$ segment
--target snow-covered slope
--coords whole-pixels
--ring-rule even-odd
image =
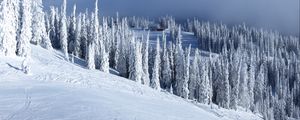
[[[89,70],[85,69],[83,60],[75,59],[74,63],[66,62],[60,52],[56,51],[48,51],[36,46],[32,46],[32,50],[31,75],[24,74],[20,69],[22,58],[16,57],[0,57],[0,119],[3,120],[89,120],[203,120],[236,119],[251,120],[262,119],[254,114],[241,111],[236,112],[231,110],[219,109],[214,105],[212,110],[210,106],[200,104],[196,105],[191,102],[162,91],[156,91],[146,86],[141,85],[132,81],[113,75],[103,73],[97,70]]]

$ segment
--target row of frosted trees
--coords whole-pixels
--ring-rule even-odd
[[[234,26],[230,28],[222,24],[211,24],[208,22],[201,22],[197,20],[188,20],[187,24],[185,29],[194,33],[197,38],[201,50],[208,51],[219,54],[218,59],[213,62],[211,67],[213,74],[211,79],[213,83],[213,101],[225,108],[235,109],[239,106],[241,106],[252,111],[262,113],[265,119],[287,119],[287,117],[299,118],[300,96],[300,71],[299,67],[300,63],[300,43],[299,38],[291,36],[283,36],[276,32],[246,27],[245,25]]]
[[[23,60],[22,68],[25,73],[29,73],[30,54],[31,50],[30,47],[30,43],[34,44],[39,45],[47,49],[52,49],[51,43],[46,30],[45,24],[44,13],[42,7],[42,0],[34,0],[36,1],[28,0],[2,0],[0,4],[0,55],[9,56],[15,56],[15,55],[19,56],[24,57],[24,62]]]

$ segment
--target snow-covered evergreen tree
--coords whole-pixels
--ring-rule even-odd
[[[129,79],[136,81],[138,81],[137,79],[136,62],[137,51],[136,49],[137,45],[134,43],[136,42],[134,37],[133,37],[130,44],[130,48],[129,61]]]
[[[185,71],[184,65],[185,57],[184,52],[182,48],[181,41],[181,28],[179,28],[178,35],[178,37],[176,39],[175,56],[174,54],[175,59],[174,63],[175,69],[175,84],[174,89],[176,89],[174,93],[174,94],[182,97],[186,97],[184,95],[184,91],[185,87],[184,89],[185,80],[184,76],[185,72],[184,69]]]
[[[45,18],[45,13],[43,12],[42,1],[43,0],[34,0],[32,3],[32,16],[33,14],[32,21],[32,36],[31,43],[38,45],[41,45],[43,48],[48,49],[52,49],[52,45],[47,31],[46,29]]]
[[[170,86],[172,87],[172,91],[170,88],[170,92],[174,93],[174,87],[176,83],[175,78],[175,56],[174,58],[175,54],[175,50],[176,52],[175,48],[175,44],[174,44],[170,41],[169,43],[170,47],[168,47],[169,53],[168,52],[169,56],[170,65],[171,73],[171,84]]]
[[[171,71],[170,64],[169,56],[167,48],[167,44],[166,35],[164,31],[163,33],[162,40],[163,44],[162,53],[163,53],[161,59],[161,85],[163,89],[165,89],[169,90],[171,86],[171,73],[172,75]]]
[[[136,81],[136,82],[141,83],[142,81],[142,76],[143,72],[142,63],[141,43],[140,42],[136,42],[134,36],[133,38],[131,47],[131,51],[129,61],[129,79]]]
[[[189,85],[188,85],[190,93],[189,91],[189,99],[193,100],[198,99],[198,95],[195,95],[199,92],[196,90],[197,86],[201,84],[200,81],[199,65],[199,58],[200,60],[199,50],[197,49],[196,48],[194,58],[190,67],[190,74]]]
[[[115,34],[115,42],[113,46],[115,47],[113,47],[114,51],[114,54],[112,60],[113,58],[114,62],[112,66],[114,69],[117,69],[117,66],[119,61],[118,60],[120,53],[119,47],[120,43],[121,36],[120,35],[119,31],[117,30],[119,30],[117,26],[120,24],[116,24],[115,29],[116,29]]]
[[[254,99],[255,109],[260,112],[263,112],[262,103],[263,105],[263,93],[264,87],[263,89],[264,85],[264,75],[265,75],[264,71],[265,73],[264,68],[265,67],[264,64],[266,63],[262,63],[260,66],[258,74],[255,80],[254,93]]]
[[[28,56],[31,51],[30,48],[30,41],[32,37],[32,26],[31,28],[32,22],[31,4],[31,0],[22,0],[22,7],[21,11],[22,15],[21,25],[20,36],[18,40],[17,47],[17,55],[18,55],[23,57]]]
[[[217,95],[216,97],[218,105],[224,108],[229,108],[230,98],[230,93],[229,76],[229,67],[228,58],[227,53],[228,55],[226,44],[224,49],[223,47],[223,49],[222,56],[220,56],[219,61],[216,61],[217,65],[218,72],[218,76],[219,76],[217,80],[218,81],[216,86],[218,87],[217,90]]]
[[[86,57],[87,55],[87,68],[90,69],[95,69],[95,60],[94,62],[95,58],[94,60],[95,52],[94,54],[95,50],[94,47],[94,43],[89,43],[87,47],[88,47],[87,53]]]
[[[181,92],[183,92],[182,96],[184,96],[182,97],[188,99],[189,91],[188,87],[189,77],[190,60],[190,57],[191,45],[188,45],[190,46],[186,49],[185,53],[184,68],[184,74],[183,87],[182,85],[183,91]]]
[[[142,63],[143,69],[142,84],[143,84],[147,86],[151,85],[150,84],[149,71],[149,69],[148,71],[149,67],[149,62],[148,64],[149,60],[149,42],[150,32],[148,32],[146,39],[146,40],[143,45],[142,50]]]
[[[40,29],[43,27],[45,27],[41,20],[44,19],[43,12],[41,7],[42,5],[42,1],[40,0],[34,0],[36,1],[32,2],[31,8],[33,9],[31,9],[32,15],[32,38],[30,42],[33,44],[38,45],[39,45],[42,39],[42,31]]]
[[[33,1],[29,0],[22,0],[22,6],[21,10],[22,15],[21,26],[20,37],[18,41],[17,50],[17,54],[20,56],[24,57],[24,59],[22,63],[22,69],[24,73],[29,74],[30,72],[30,65],[29,67],[31,51],[30,42],[32,35],[31,27],[32,23],[31,5],[32,4],[31,2]]]
[[[210,93],[209,76],[208,65],[205,64],[207,63],[202,63],[201,65],[200,72],[201,70],[200,75],[201,73],[200,78],[200,83],[198,89],[199,87],[198,94],[199,94],[198,97],[199,97],[198,100],[200,103],[208,104],[209,102],[210,97],[209,94],[210,94],[209,91]]]
[[[63,0],[63,4],[61,10],[62,10],[61,12],[60,27],[60,41],[61,49],[64,55],[65,55],[65,59],[68,61],[69,60],[68,49],[68,39],[67,24],[66,9],[67,5],[67,1],[65,0]]]
[[[80,13],[78,17],[77,16],[77,21],[75,33],[75,37],[74,48],[74,55],[78,57],[80,57],[82,53],[81,48],[82,43],[81,40],[82,35],[81,37],[82,26],[84,27],[84,25],[82,25],[82,14]]]
[[[126,47],[127,47],[125,42],[124,39],[123,39],[120,41],[119,48],[120,54],[118,60],[117,69],[120,73],[121,76],[126,77],[127,77],[127,69],[128,71],[127,66],[128,61],[127,58],[127,53],[128,55],[127,51]],[[124,38],[123,34],[122,37],[122,38]]]
[[[11,56],[15,55],[17,42],[16,39],[20,39],[18,38],[20,35],[16,33],[20,31],[17,30],[20,30],[18,22],[19,22],[19,9],[20,11],[19,4],[20,0],[2,0],[0,4],[1,4],[0,7],[0,54],[3,54],[7,56]]]
[[[256,67],[255,63],[256,64],[254,56],[254,54],[253,50],[251,50],[250,57],[250,64],[249,62],[250,66],[249,64],[250,67],[248,73],[249,73],[248,77],[249,76],[247,81],[248,81],[247,85],[248,89],[249,99],[249,107],[253,112],[254,108],[254,93],[255,77]]]
[[[49,22],[50,24],[49,29],[48,34],[49,32],[49,36],[52,44],[56,49],[55,45],[56,46],[55,42],[57,41],[56,39],[56,35],[58,34],[56,30],[56,25],[57,27],[56,22],[56,15],[57,17],[56,13],[57,14],[55,9],[52,5],[50,8],[50,11]]]
[[[110,53],[106,52],[105,47],[102,42],[101,40],[100,43],[100,61],[101,59],[100,65],[100,69],[99,67],[100,71],[107,73],[109,73],[109,54]]]
[[[77,24],[76,17],[76,5],[73,6],[73,11],[71,15],[69,20],[68,33],[68,52],[75,54],[75,51],[76,47],[75,49],[76,35],[76,29],[77,25],[75,24]]]
[[[230,108],[237,110],[238,103],[239,97],[240,80],[240,73],[241,65],[239,48],[238,51],[234,51],[234,50],[232,47],[230,52],[229,59],[230,60],[229,71],[230,76],[229,77],[231,89],[231,93]]]
[[[87,29],[86,27],[87,32],[86,36],[87,40],[86,45],[87,43],[87,49],[86,53],[87,53],[86,57],[88,65],[89,66],[89,63],[91,67],[90,67],[87,68],[94,69],[97,67],[96,63],[95,59],[96,61],[96,53],[94,52],[98,51],[94,49],[97,49],[94,39],[95,35],[94,37],[95,33],[93,32],[95,32],[93,28],[94,27],[94,23],[93,21],[94,17],[95,17],[93,13],[91,15],[91,19],[90,21],[87,17],[86,19]]]
[[[114,18],[111,18],[111,24],[110,22],[111,26],[109,34],[110,33],[109,35],[110,37],[108,50],[109,52],[109,59],[110,65],[112,68],[116,68],[116,62],[117,64],[116,57],[117,56],[118,56],[117,50],[118,46],[117,48],[118,45],[117,32],[115,23]]]
[[[152,78],[150,82],[150,86],[155,89],[158,90],[162,89],[160,87],[160,71],[159,73],[160,69],[159,70],[160,66],[160,45],[159,43],[160,41],[158,36],[157,38],[155,51],[154,58],[154,64],[152,72]]]
[[[93,38],[91,42],[94,42],[95,44],[95,59],[96,67],[99,67],[99,70],[104,72],[107,73],[109,72],[109,54],[106,49],[105,42],[104,44],[105,40],[103,37],[103,34],[100,35],[101,27],[100,29],[98,14],[98,0],[96,0],[95,3],[95,7],[94,16],[92,22],[93,27],[90,29],[94,30],[92,32]],[[103,29],[106,30],[108,29]],[[101,35],[101,40],[100,38]]]
[[[104,40],[102,39],[103,37],[101,34],[101,40],[100,37],[100,28],[98,14],[98,0],[95,0],[95,6],[93,14],[92,12],[91,25],[90,23],[91,27],[88,29],[90,29],[90,33],[92,37],[90,40],[91,43],[92,41],[95,45],[95,62],[96,68],[100,68],[102,61],[100,57],[101,57],[100,49],[103,49],[99,47],[105,47],[99,44],[103,44],[104,46],[103,42]]]
[[[100,42],[100,51],[99,49],[100,53],[100,57],[99,55],[100,62],[100,66],[99,70],[105,72],[105,73],[109,73],[109,53],[106,49],[106,45],[105,47],[104,42],[103,40],[98,41]]]
[[[81,23],[82,25],[80,35],[81,33],[80,40],[80,49],[82,53],[81,57],[85,59],[86,60],[87,60],[87,56],[85,55],[87,55],[88,45],[88,28],[89,24],[86,17],[86,14],[82,14],[82,18],[81,19],[82,23]]]
[[[54,37],[56,38],[52,40],[52,44],[54,48],[59,49],[61,49],[62,48],[61,43],[60,36],[61,26],[60,28],[61,13],[60,13],[58,8],[55,8],[55,13],[56,13],[55,15],[55,19],[54,23],[55,27],[54,30],[55,28],[55,33],[56,33]]]
[[[249,109],[250,104],[248,103],[250,103],[250,99],[248,87],[248,82],[249,76],[247,68],[248,70],[248,66],[245,60],[243,60],[241,67],[240,79],[240,83],[239,98],[239,105],[240,105],[245,108],[248,109]]]

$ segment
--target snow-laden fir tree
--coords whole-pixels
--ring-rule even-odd
[[[73,6],[73,11],[71,15],[69,20],[68,33],[68,52],[73,53],[71,54],[75,54],[75,51],[76,47],[75,49],[76,34],[76,29],[77,25],[75,24],[77,24],[76,17],[76,5]]]
[[[244,56],[244,60],[242,62],[241,66],[240,81],[240,85],[239,89],[240,87],[239,94],[239,105],[245,108],[246,110],[249,109],[249,104],[250,98],[248,88],[248,81],[249,77],[248,70],[247,71],[248,67],[246,60],[245,62],[246,57],[245,59],[246,56]]]
[[[170,85],[172,89],[172,91],[170,88],[170,92],[173,94],[174,87],[176,83],[175,80],[175,62],[174,64],[175,58],[174,59],[175,53],[175,44],[174,44],[170,41],[169,43],[170,47],[168,47],[169,53],[168,51],[170,64],[171,74],[171,85]]]
[[[115,69],[117,69],[118,61],[119,63],[118,59],[120,55],[120,51],[119,47],[120,45],[121,37],[119,29],[119,24],[117,20],[117,23],[115,25],[116,28],[114,29],[116,29],[115,34],[115,38],[114,51],[115,49],[114,53],[114,57],[113,60],[114,58],[114,63],[112,67]]]
[[[169,56],[167,48],[167,44],[166,35],[164,31],[163,33],[162,40],[163,44],[162,53],[163,53],[161,59],[161,84],[162,88],[167,90],[169,91],[171,83],[171,73],[172,75],[171,71],[170,64]]]
[[[200,71],[201,71],[200,74],[201,74],[200,77],[200,83],[198,87],[199,91],[198,89],[198,101],[201,103],[208,104],[209,102],[210,97],[209,94],[210,90],[209,92],[210,88],[209,77],[208,67],[207,63],[201,63],[200,66],[201,64]]]
[[[188,87],[189,77],[190,60],[190,57],[191,45],[188,45],[190,46],[186,49],[185,53],[184,68],[184,74],[183,87],[182,85],[183,91],[183,95],[182,93],[183,98],[184,98],[188,99],[189,91]]]
[[[114,52],[114,56],[113,60],[114,58],[114,63],[112,67],[115,69],[119,68],[118,67],[118,63],[119,61],[118,60],[120,56],[120,51],[119,47],[120,49],[119,45],[120,47],[121,37],[120,32],[118,30],[120,29],[117,29],[116,34],[116,39],[115,37],[116,40],[114,46],[115,51]],[[119,25],[118,23],[117,25]]]
[[[14,31],[11,31],[11,35],[13,35],[15,39],[19,39],[19,35],[21,28],[20,29],[21,25],[20,27],[21,17],[21,13],[20,13],[22,5],[21,4],[22,1],[20,0],[10,0],[11,5],[12,9],[11,7],[11,12],[10,12],[13,16],[14,19],[10,20],[13,22],[13,26],[15,29],[16,30],[11,29]]]
[[[135,40],[134,35],[133,38],[131,45],[131,49],[129,50],[131,50],[129,60],[129,79],[133,80],[139,83],[143,82],[142,81],[142,76],[143,72],[142,65],[142,58],[141,47],[141,43]]]
[[[80,37],[80,46],[81,54],[82,52],[81,58],[85,58],[83,59],[87,60],[87,56],[85,55],[87,55],[88,45],[88,29],[87,31],[89,24],[87,21],[86,14],[82,14],[82,18],[81,19],[82,23],[81,23],[82,25],[80,33],[81,34]]]
[[[196,48],[194,58],[190,67],[190,73],[189,86],[188,84],[189,90],[189,99],[194,100],[199,98],[197,96],[199,95],[195,95],[199,92],[195,90],[197,89],[196,88],[199,84],[200,86],[200,80],[199,65],[199,58],[200,60],[199,50],[197,49]]]
[[[113,37],[112,34],[112,28],[110,28],[108,24],[109,24],[108,18],[104,17],[103,20],[102,26],[101,27],[102,31],[100,31],[101,37],[105,47],[105,51],[109,53],[110,53],[111,49],[111,45],[114,43],[112,42],[114,38],[111,37]]]
[[[253,47],[250,52],[250,64],[249,62],[250,66],[248,74],[249,73],[247,88],[248,86],[249,102],[249,107],[253,112],[254,108],[254,90],[255,80],[256,64],[254,56]],[[253,45],[250,42],[251,46]]]
[[[55,27],[55,33],[57,33],[55,36],[55,38],[52,44],[54,48],[62,50],[61,49],[62,45],[61,47],[60,33],[61,29],[60,25],[61,17],[61,13],[60,13],[58,8],[55,8],[55,14],[56,12],[55,17],[55,25],[54,23]]]
[[[61,49],[61,48],[60,33],[61,29],[60,25],[61,13],[60,13],[58,8],[55,8],[55,14],[56,12],[55,17],[55,25],[54,23],[55,27],[55,33],[58,33],[55,35],[55,39],[54,39],[52,44],[54,48],[62,50]]]
[[[50,35],[50,17],[49,13],[45,12],[44,13],[44,18],[45,24],[46,32],[50,41],[51,44]]]
[[[109,54],[110,53],[106,52],[105,47],[102,42],[101,40],[100,43],[100,61],[101,59],[100,65],[100,69],[99,67],[100,71],[107,73],[109,73]]]
[[[137,78],[136,75],[137,77],[136,64],[136,57],[135,57],[137,52],[136,51],[136,46],[135,42],[136,42],[135,38],[133,35],[131,42],[130,41],[130,46],[129,50],[130,48],[129,59],[129,69],[128,67],[129,71],[128,69],[129,73],[129,79],[136,81],[137,81],[136,78]]]
[[[22,0],[22,6],[21,10],[22,15],[21,26],[20,37],[18,41],[17,50],[17,54],[20,56],[24,57],[24,59],[22,63],[22,69],[24,73],[29,74],[30,70],[29,64],[30,60],[30,56],[31,50],[30,45],[30,41],[32,37],[32,27],[31,29],[32,22],[31,5],[32,0]]]
[[[230,93],[229,76],[229,67],[228,58],[227,54],[228,54],[226,45],[225,43],[225,48],[223,48],[223,50],[222,54],[219,58],[215,63],[216,63],[217,74],[216,83],[217,89],[216,102],[218,103],[219,107],[227,108],[227,109],[229,108],[230,98]]]
[[[223,107],[228,109],[229,108],[230,98],[230,91],[229,76],[229,66],[227,54],[228,54],[227,51],[227,47],[225,47],[224,50],[225,50],[224,54],[226,54],[222,57],[224,57],[222,61],[222,65],[223,77],[223,98],[222,105]]]
[[[127,53],[128,55],[126,47],[127,47],[127,46],[125,42],[127,42],[123,39],[121,39],[119,46],[119,52],[120,50],[119,54],[120,54],[118,58],[117,70],[119,71],[121,76],[126,77],[127,77],[127,69],[128,71],[127,66],[127,61],[128,63],[127,57]],[[123,34],[121,38],[124,38],[124,36]]]
[[[41,19],[44,19],[43,12],[42,7],[41,9],[42,1],[40,0],[34,0],[34,3],[33,1],[31,6],[32,10],[31,8],[32,16],[32,38],[30,42],[33,44],[38,45],[40,45],[40,43],[42,39],[42,31],[40,30],[42,27],[46,27],[44,26],[44,22],[42,23]]]
[[[98,55],[97,53],[96,56],[97,60],[100,60],[95,62],[100,64],[99,66],[99,70],[105,72],[105,73],[109,73],[109,52],[107,48],[108,47],[106,43],[109,41],[107,39],[109,38],[108,33],[108,28],[106,28],[100,27],[98,40],[96,40],[96,43],[100,44],[99,45],[98,47],[97,45],[96,54],[98,51]],[[97,26],[98,25],[94,26],[97,27]],[[95,35],[97,35],[96,33]]]
[[[179,96],[181,97],[185,97],[184,94],[184,90],[185,90],[184,86],[185,82],[184,73],[185,73],[184,69],[185,71],[184,65],[185,57],[184,52],[182,48],[181,41],[181,28],[179,28],[178,35],[178,37],[176,39],[176,43],[174,56],[175,60],[174,62],[175,70],[175,84],[174,88],[175,90],[174,94]]]
[[[155,89],[158,90],[162,89],[160,87],[160,71],[159,73],[160,69],[160,46],[159,41],[160,43],[159,37],[157,37],[156,46],[154,56],[154,64],[152,70],[153,68],[152,73],[152,78],[150,82],[150,86]]]
[[[208,65],[209,63],[208,67],[209,65],[208,69],[209,77],[209,89],[208,87],[209,91],[208,89],[209,93],[209,106],[210,104],[212,109],[213,107],[212,108],[213,104],[213,98],[214,94],[213,87],[213,63],[214,61],[211,54],[212,54],[210,51],[209,56],[209,60]]]
[[[92,13],[91,18],[92,19],[90,22],[89,19],[87,19],[86,24],[88,24],[87,27],[87,50],[86,52],[87,56],[86,54],[87,64],[89,65],[87,65],[89,69],[94,69],[96,68],[95,55],[96,57],[95,49],[98,48],[94,46],[96,46],[94,39],[94,36],[96,31],[94,31],[93,26],[94,28],[94,24],[93,19],[94,19],[95,15],[96,14]]]
[[[104,40],[103,39],[103,35],[101,35],[101,40],[100,37],[100,32],[102,28],[100,28],[98,14],[98,0],[95,0],[95,4],[94,13],[92,13],[91,24],[90,23],[91,27],[88,29],[90,29],[90,33],[92,37],[90,40],[90,42],[94,42],[95,46],[95,62],[96,68],[100,68],[102,61],[100,57],[101,57],[100,49],[103,49],[99,47],[105,47],[100,45],[100,41],[102,44]]]
[[[116,55],[117,57],[118,53],[116,53],[118,46],[117,48],[118,44],[117,37],[116,37],[117,35],[116,26],[114,22],[115,22],[114,18],[111,18],[111,24],[110,22],[111,26],[109,34],[110,33],[109,35],[110,37],[108,50],[109,52],[109,57],[110,65],[112,68],[116,68]]]
[[[107,37],[108,39],[107,34],[109,33],[105,32],[109,29],[103,29],[103,26],[102,29],[103,31],[101,33],[103,34],[98,33],[100,34],[93,34],[96,35],[102,36],[100,37],[102,38],[98,37],[98,41],[95,42],[99,44],[99,45],[97,49],[96,48],[96,53],[98,52],[98,54],[96,54],[96,58],[97,57],[99,61],[96,62],[100,63],[99,70],[106,73],[109,73],[109,51],[107,49],[108,46],[106,46],[107,39],[106,41]],[[97,27],[96,25],[95,27]],[[101,31],[101,27],[100,30]],[[95,36],[94,38],[96,38]]]
[[[86,57],[87,55],[87,68],[90,69],[95,69],[95,61],[94,56],[95,58],[95,52],[94,54],[95,50],[94,47],[94,43],[88,43],[87,53]]]
[[[62,10],[61,12],[60,27],[60,41],[61,49],[64,55],[65,55],[65,59],[68,61],[69,60],[68,49],[68,39],[67,24],[66,9],[67,5],[67,1],[65,0],[63,0],[63,4],[61,10]]]
[[[240,71],[241,67],[240,54],[239,50],[234,52],[233,46],[232,46],[230,50],[229,59],[230,64],[229,67],[229,77],[231,88],[231,93],[230,108],[237,110],[238,103],[239,97],[238,98],[239,93],[239,89],[240,85],[239,86],[240,76]]]
[[[46,29],[45,14],[43,11],[42,2],[42,0],[34,0],[32,3],[32,36],[31,43],[42,46],[43,48],[48,49],[52,49],[52,45],[47,31]]]
[[[93,31],[93,42],[95,43],[95,47],[96,67],[99,67],[100,71],[107,73],[109,72],[109,53],[106,49],[105,42],[105,36],[104,38],[103,34],[100,34],[101,29],[103,30],[107,30],[107,29],[100,28],[98,14],[98,0],[96,0],[95,3],[95,8],[93,20],[93,24],[90,24],[94,26],[92,27]],[[107,32],[103,31],[101,33],[105,33]],[[100,38],[101,35],[101,39]]]
[[[135,50],[136,54],[135,59],[136,59],[136,63],[137,75],[137,79],[139,83],[141,83],[143,74],[143,70],[142,59],[142,44],[141,42],[137,42],[136,45],[136,52]]]
[[[0,55],[5,54],[5,47],[3,43],[4,43],[5,31],[4,27],[5,28],[4,20],[5,21],[4,17],[5,13],[3,12],[7,12],[4,10],[7,9],[5,5],[6,5],[7,0],[4,0],[0,2]]]
[[[32,37],[32,21],[31,4],[31,0],[22,0],[22,6],[21,11],[22,15],[21,24],[20,36],[18,40],[17,47],[17,55],[24,57],[27,56],[30,52],[30,41]]]
[[[50,39],[52,44],[53,44],[54,47],[55,46],[57,45],[52,43],[56,42],[54,41],[56,41],[56,35],[58,34],[56,30],[56,14],[57,14],[55,9],[52,5],[50,8],[50,11],[49,22],[50,24],[49,29],[49,33],[48,31]]]
[[[149,41],[150,33],[149,30],[146,38],[146,40],[143,44],[142,51],[142,63],[143,69],[142,84],[143,84],[147,86],[151,85],[150,84],[149,72],[148,68],[149,70],[149,62],[148,64],[149,58]]]
[[[19,0],[2,0],[0,4],[0,54],[3,54],[7,56],[11,56],[15,55],[17,42],[16,39],[20,39],[18,38],[20,35],[16,33],[20,31],[17,30],[20,30],[18,22],[19,22]]]
[[[84,25],[82,25],[82,14],[80,13],[78,17],[77,16],[77,21],[75,33],[75,37],[74,48],[74,55],[78,57],[80,57],[82,53],[81,48],[81,39],[82,35],[81,37],[82,26],[84,27]]]

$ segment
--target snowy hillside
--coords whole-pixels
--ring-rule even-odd
[[[103,73],[97,70],[89,70],[82,66],[85,63],[75,59],[75,64],[64,61],[61,53],[57,51],[48,51],[37,46],[31,46],[33,51],[32,56],[32,68],[31,75],[24,74],[20,69],[22,59],[18,57],[0,57],[0,117],[1,120],[48,120],[52,119],[75,120],[81,120],[85,119],[94,120],[195,120],[204,119],[208,120],[229,119],[242,119],[257,120],[261,118],[250,113],[224,109],[213,106],[213,109],[206,105],[195,105],[191,102],[185,100],[171,94],[154,90],[150,88],[127,79],[109,74]]]

